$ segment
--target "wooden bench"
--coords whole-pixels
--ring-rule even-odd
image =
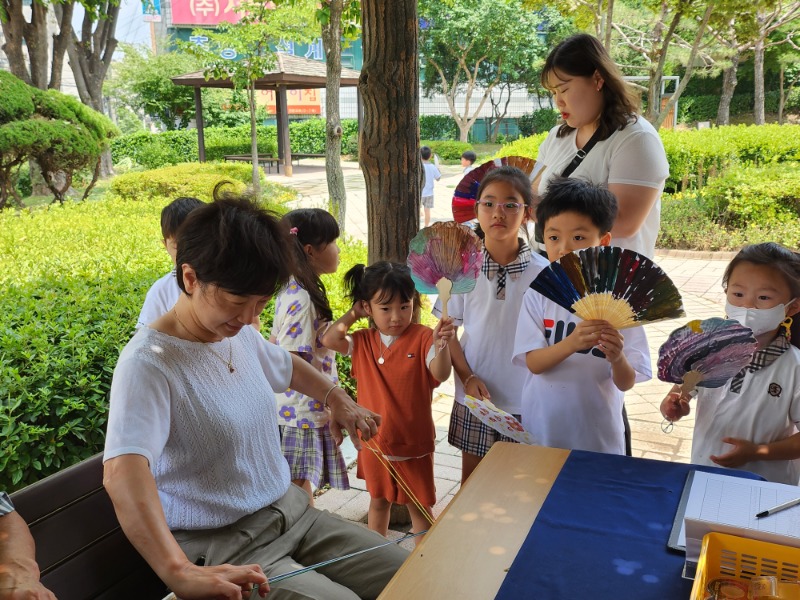
[[[262,168],[266,168],[268,173],[271,173],[272,166],[274,165],[278,174],[280,173],[280,159],[276,158],[271,155],[263,154],[258,154],[258,163]],[[252,163],[252,155],[246,154],[248,155],[241,154],[243,155],[225,155],[223,159],[227,162],[241,162]]]
[[[93,457],[18,491],[11,496],[17,510],[29,525],[36,544],[36,556],[41,572],[42,583],[56,594],[59,600],[114,599],[160,600],[167,595],[168,590],[128,541],[119,525],[110,499],[102,485],[103,470],[102,454]]]

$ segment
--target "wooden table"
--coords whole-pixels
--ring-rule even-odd
[[[384,590],[379,599],[386,600],[468,598],[478,600],[494,598],[515,558],[556,478],[569,455],[567,450],[507,443],[496,443],[445,510]]]

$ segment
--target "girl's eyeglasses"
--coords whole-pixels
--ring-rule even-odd
[[[506,202],[484,201],[482,200],[477,202],[479,209],[487,213],[493,212],[498,205],[504,213],[515,214],[525,205],[524,204],[515,202]]]

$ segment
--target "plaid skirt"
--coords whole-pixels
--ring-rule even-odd
[[[336,489],[345,490],[350,489],[347,468],[342,455],[332,436],[328,424],[320,428],[312,429],[304,429],[288,426],[280,426],[282,451],[289,465],[292,480],[304,479],[309,481],[317,488],[327,484]]]
[[[463,452],[483,457],[495,442],[499,441],[516,443],[515,440],[501,434],[472,415],[467,406],[454,401],[448,432],[448,442]],[[520,415],[512,415],[519,420]]]

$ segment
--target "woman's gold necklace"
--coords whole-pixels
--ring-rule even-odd
[[[181,320],[178,316],[176,309],[173,307],[172,311],[177,321],[181,326],[195,341],[206,344],[206,348],[226,365],[230,373],[234,373],[236,370],[232,363],[232,341],[228,337],[229,345],[229,357],[227,360],[210,346],[209,343],[202,340],[190,331]]]

